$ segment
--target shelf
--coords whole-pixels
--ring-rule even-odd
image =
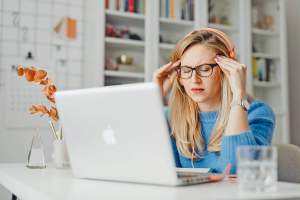
[[[161,50],[173,50],[175,48],[175,44],[161,43],[160,42],[159,46]]]
[[[136,48],[144,48],[145,44],[144,41],[134,40],[118,38],[108,37],[106,37],[105,40],[106,43],[112,46],[114,46],[120,48],[120,45],[123,45]]]
[[[161,17],[160,20],[161,23],[173,25],[188,26],[194,26],[194,22],[192,21],[184,20],[180,20],[167,18]]]
[[[145,21],[145,16],[141,14],[127,12],[123,12],[110,10],[106,10],[105,13],[106,23],[110,23],[116,25],[126,26],[129,24],[134,24],[134,26],[143,27],[144,27]]]
[[[110,10],[105,10],[105,14],[108,16],[116,17],[120,17],[125,18],[137,20],[144,20],[145,18],[146,17],[142,14],[136,13],[125,12]]]
[[[278,32],[274,31],[261,29],[257,28],[253,28],[252,31],[253,34],[267,36],[277,36],[279,35]]]
[[[258,58],[275,59],[279,59],[279,56],[270,54],[262,53],[254,52],[256,53],[252,53],[252,56]]]
[[[257,87],[268,88],[276,87],[280,87],[280,83],[278,81],[274,82],[258,81],[254,81],[253,84],[253,86]]]
[[[223,30],[221,31],[236,32],[238,29],[234,26],[220,24],[210,23],[209,22],[208,27]]]
[[[279,110],[274,110],[274,114],[278,116],[283,116],[287,113],[285,111]]]
[[[143,79],[144,77],[144,73],[130,72],[119,71],[115,71],[105,70],[104,74],[106,75],[104,76],[116,77],[131,78],[138,78]]]

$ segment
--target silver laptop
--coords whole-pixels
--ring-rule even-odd
[[[170,138],[163,109],[159,88],[155,83],[141,83],[134,84],[75,90],[56,92],[55,97],[59,115],[61,120],[64,132],[72,170],[74,177],[83,178],[156,184],[173,185],[182,185],[200,183],[212,181],[211,174],[206,173],[184,172],[181,169],[181,174],[177,173],[172,151]]]

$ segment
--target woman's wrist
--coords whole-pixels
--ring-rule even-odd
[[[238,101],[242,100],[246,98],[246,97],[245,93],[246,94],[244,91],[240,91],[238,92],[234,92],[232,98],[233,96],[232,101]]]

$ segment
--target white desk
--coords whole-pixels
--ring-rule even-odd
[[[232,200],[237,199],[300,199],[300,184],[293,184],[280,182],[278,186],[278,191],[274,193],[264,194],[257,194],[243,195],[238,193],[237,187],[236,183],[232,183],[225,181],[217,183],[211,183],[191,186],[179,187],[174,187],[134,184],[77,179],[72,177],[70,169],[58,170],[48,166],[47,168],[42,170],[32,169],[28,169],[22,164],[0,164],[0,183],[10,191],[23,200],[105,200],[109,199],[124,200],[144,199],[155,200],[160,199],[167,200],[220,199],[228,199]]]

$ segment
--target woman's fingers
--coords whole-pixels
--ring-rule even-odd
[[[165,65],[162,67],[158,69],[158,73],[168,73],[172,71],[176,67],[180,64],[180,60],[179,60],[174,63],[170,62]]]
[[[159,73],[160,73],[164,71],[165,71],[170,68],[171,65],[172,67],[172,62],[170,62],[164,65],[156,71]]]
[[[246,68],[242,66],[236,66],[236,64],[228,63],[221,62],[217,62],[222,70],[225,71],[223,70],[228,70],[226,71],[230,73],[228,74],[241,74],[241,75],[246,73]],[[239,65],[241,65],[240,63]]]
[[[163,94],[166,95],[171,88],[177,76],[177,74],[175,70],[171,75],[169,75],[167,79],[164,81],[163,86]]]
[[[153,76],[153,80],[164,79],[168,78],[168,76],[171,76],[169,75],[175,72],[176,74],[176,67],[180,65],[180,60],[179,60],[174,63],[172,63],[170,62],[158,69],[154,72]]]
[[[180,60],[177,61],[173,63],[170,62],[158,69],[154,72],[153,76],[153,80],[157,83],[158,83],[161,89],[162,95],[165,96],[170,89],[177,75],[176,67],[180,65]]]
[[[171,82],[169,83],[173,83],[177,76],[177,72],[175,71],[172,72],[172,73],[168,75],[168,80]]]
[[[220,61],[229,62],[234,63],[238,65],[240,64],[240,63],[233,59],[223,56],[217,56],[217,59]]]
[[[244,70],[246,69],[246,65],[240,63],[232,59],[224,57],[218,57],[214,60],[222,67],[228,67],[232,68],[232,70],[228,68],[228,70],[232,71],[239,70]]]

